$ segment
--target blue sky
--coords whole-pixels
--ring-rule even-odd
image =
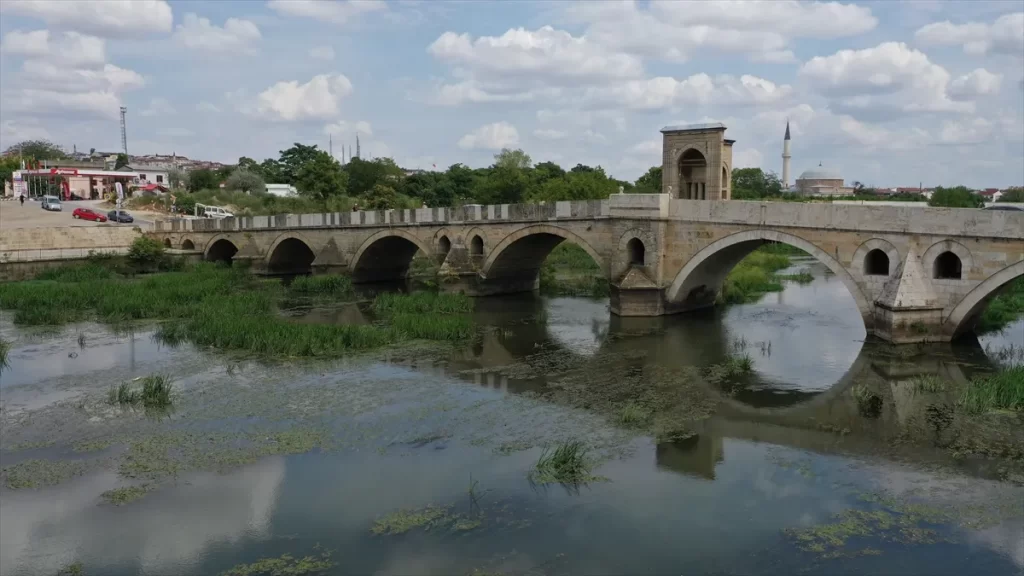
[[[1024,185],[1024,4],[1020,2],[606,2],[224,1],[219,2],[3,0],[0,11],[0,147],[37,136],[84,149],[119,149],[118,105],[127,105],[130,153],[172,153],[233,163],[242,155],[262,160],[296,141],[326,146],[333,133],[336,155],[359,134],[364,156],[392,156],[403,166],[428,169],[458,162],[483,167],[501,147],[522,147],[537,161],[600,164],[617,177],[633,179],[660,160],[659,128],[672,124],[721,120],[736,143],[734,164],[781,171],[781,139],[787,117],[793,124],[793,174],[821,163],[840,170],[847,180],[882,186],[966,184],[978,187]]]

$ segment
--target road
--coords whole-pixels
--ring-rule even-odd
[[[159,215],[153,213],[130,211],[135,219],[134,223],[129,224],[103,223],[74,219],[71,215],[75,208],[82,207],[89,208],[105,214],[111,209],[102,201],[97,200],[75,201],[69,201],[63,202],[63,210],[59,212],[53,212],[42,210],[39,202],[27,200],[23,206],[17,201],[4,200],[0,204],[0,230],[23,228],[82,226],[138,226],[144,229],[152,228],[153,222]]]

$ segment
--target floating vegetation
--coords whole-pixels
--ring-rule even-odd
[[[69,564],[64,567],[58,572],[56,576],[84,576],[84,569],[82,561],[76,561],[70,564]]]
[[[570,440],[560,444],[553,449],[547,448],[543,451],[529,477],[531,481],[538,484],[557,483],[574,486],[587,483],[596,479],[591,473],[592,463],[588,456],[588,449],[582,441],[576,440]]]
[[[298,294],[321,296],[342,297],[354,296],[353,286],[350,277],[339,275],[311,275],[295,277],[288,289],[292,292]]]
[[[646,424],[651,415],[650,411],[642,405],[634,402],[630,402],[623,406],[619,416],[619,422],[624,425],[629,426],[640,426]]]
[[[140,379],[142,384],[141,390],[130,382],[124,382],[115,387],[111,387],[108,393],[108,403],[112,405],[128,406],[135,407],[140,405],[148,409],[161,408],[167,408],[173,405],[170,380],[162,375],[151,375]]]
[[[401,534],[416,528],[424,528],[428,530],[435,526],[448,524],[451,520],[450,508],[430,505],[419,509],[407,510],[401,510],[391,513],[376,520],[370,531],[375,535],[390,535]]]
[[[814,279],[813,275],[806,272],[795,274],[780,274],[775,276],[780,280],[796,282],[797,283],[803,285],[811,283]]]
[[[923,393],[934,393],[942,391],[945,387],[944,382],[941,378],[932,374],[927,375],[921,375],[914,378],[911,382],[911,384],[916,392]]]
[[[120,506],[132,502],[141,498],[154,488],[149,484],[138,485],[119,488],[106,491],[101,494],[101,497],[109,503]]]
[[[11,489],[36,488],[56,485],[69,479],[84,473],[86,469],[85,463],[78,461],[60,461],[35,459],[20,462],[16,464],[2,469],[5,485]]]
[[[1024,412],[1024,366],[1017,365],[1006,369],[986,377],[974,378],[960,400],[960,406],[967,412],[973,414],[985,413],[995,410],[1006,410],[1016,412]]]
[[[389,316],[399,314],[465,314],[473,311],[474,304],[472,298],[461,293],[419,292],[411,294],[389,293],[378,294],[372,304],[373,311],[383,316]]]
[[[10,366],[8,357],[11,346],[10,342],[1,338],[0,339],[0,371]]]
[[[321,574],[333,568],[336,564],[331,558],[331,551],[322,551],[318,556],[310,555],[300,558],[296,558],[289,554],[284,554],[280,557],[264,558],[249,564],[240,564],[221,573],[221,576],[311,576]]]

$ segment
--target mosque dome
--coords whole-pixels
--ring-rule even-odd
[[[819,166],[806,170],[799,176],[798,180],[843,180],[843,177],[836,171],[830,168],[824,167],[819,164]]]

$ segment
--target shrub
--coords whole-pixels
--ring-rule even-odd
[[[164,270],[169,268],[169,258],[165,252],[163,245],[158,240],[143,236],[134,240],[129,249],[127,256],[129,262],[137,271],[151,271]]]

